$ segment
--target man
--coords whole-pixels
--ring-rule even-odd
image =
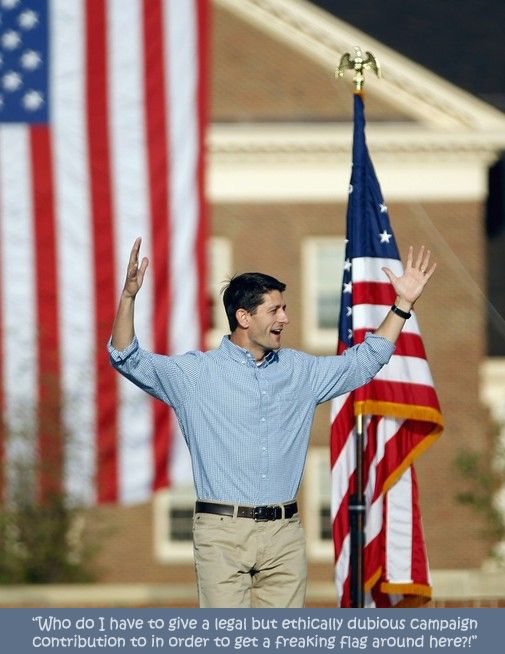
[[[285,285],[273,277],[255,272],[233,277],[222,295],[231,330],[216,350],[172,356],[155,355],[140,348],[134,333],[134,304],[149,262],[144,257],[139,267],[140,237],[131,250],[127,275],[109,345],[110,359],[115,368],[139,387],[173,407],[190,451],[197,499],[194,520],[194,552],[200,607],[303,607],[306,581],[305,540],[295,499],[301,482],[315,406],[367,383],[391,357],[395,343],[412,307],[435,270],[435,263],[429,268],[430,252],[421,248],[414,262],[411,246],[403,276],[397,278],[387,267],[384,271],[396,291],[397,299],[376,332],[340,356],[318,357],[281,347],[282,333],[289,322],[283,297]]]

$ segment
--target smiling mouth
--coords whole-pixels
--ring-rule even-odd
[[[282,329],[272,329],[271,332],[272,333],[277,336],[280,336],[282,332]]]

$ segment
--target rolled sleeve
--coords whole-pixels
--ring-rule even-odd
[[[200,373],[201,353],[195,352],[171,356],[156,354],[142,349],[136,337],[125,349],[120,351],[114,348],[109,340],[108,347],[109,355],[112,366],[122,375],[144,391],[156,398],[175,408],[190,400]]]
[[[133,352],[135,352],[139,347],[138,338],[135,336],[131,343],[123,350],[118,350],[112,346],[112,339],[109,340],[107,347],[112,365],[116,368],[116,364],[120,364],[127,360]]]
[[[372,360],[379,366],[374,374],[376,374],[384,365],[388,363],[395,350],[395,345],[388,339],[381,336],[378,336],[372,333],[367,333],[364,342],[373,354]]]

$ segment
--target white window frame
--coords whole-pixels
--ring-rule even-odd
[[[184,541],[175,541],[170,539],[170,511],[174,508],[187,508],[193,510],[196,498],[194,490],[192,485],[185,485],[159,491],[154,495],[152,504],[153,516],[153,544],[155,561],[162,563],[187,563],[193,561],[193,553],[192,540]]]
[[[229,334],[229,327],[227,318],[222,301],[221,289],[227,281],[232,275],[232,247],[230,239],[223,237],[211,237],[208,242],[208,258],[209,262],[208,271],[208,292],[213,298],[216,311],[214,317],[215,321],[215,325],[213,329],[209,329],[206,335],[206,344],[208,348],[213,348],[218,347],[224,334]]]
[[[335,352],[338,338],[338,323],[332,329],[323,329],[318,326],[317,314],[318,308],[317,304],[318,286],[317,262],[320,248],[335,243],[337,250],[337,257],[334,283],[338,296],[338,302],[340,302],[340,289],[342,277],[342,266],[344,261],[345,243],[345,237],[326,236],[306,237],[302,244],[302,306],[303,336],[304,346],[316,352]]]
[[[498,441],[501,447],[505,449],[505,357],[489,357],[480,364],[480,399],[487,406],[496,425],[499,430]],[[496,506],[505,518],[505,482],[496,492],[494,497]],[[505,539],[496,544],[493,551],[499,556],[505,556]],[[503,470],[505,462],[499,457],[495,457],[495,465],[503,474]]]
[[[309,560],[317,562],[325,562],[332,561],[334,556],[334,547],[331,539],[321,539],[322,526],[320,512],[322,507],[329,505],[331,499],[330,464],[329,447],[314,446],[309,449],[304,477],[303,494],[303,517],[307,546],[307,552]],[[327,488],[323,488],[321,482],[326,477],[328,482]]]

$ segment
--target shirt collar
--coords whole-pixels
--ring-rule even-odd
[[[248,350],[237,345],[231,341],[228,335],[224,335],[222,339],[220,349],[223,352],[230,358],[244,365],[255,367],[266,367],[278,359],[278,351],[270,351],[265,357],[262,362],[258,365],[252,354]]]

